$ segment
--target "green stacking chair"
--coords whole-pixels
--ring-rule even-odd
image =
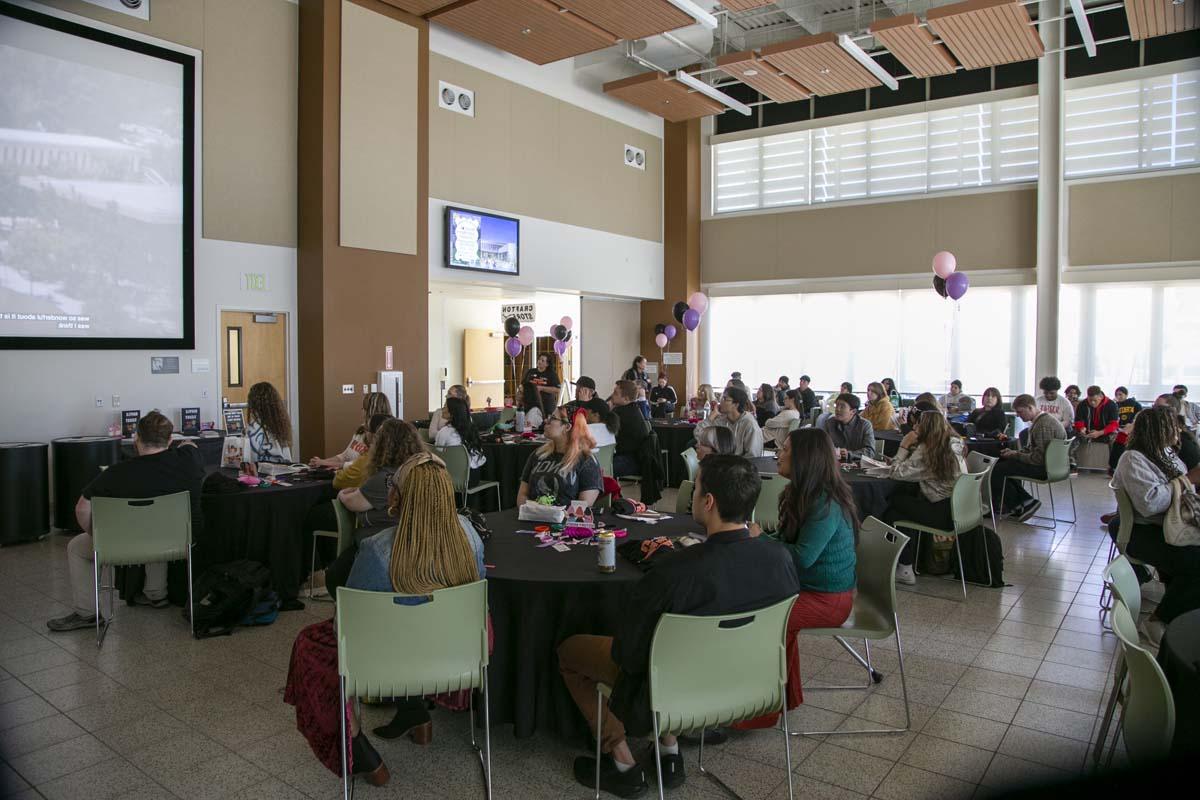
[[[615,453],[615,444],[608,444],[597,447],[595,455],[604,476],[613,477],[613,460]]]
[[[1141,595],[1140,584],[1129,559],[1123,555],[1119,555],[1105,567],[1103,579],[1106,591],[1111,593],[1112,598],[1123,603],[1136,623],[1141,613]],[[1127,672],[1124,662],[1123,654],[1119,653],[1116,661],[1114,683],[1105,707],[1105,713],[1101,722],[1093,755],[1094,765],[1099,766],[1103,749],[1117,705],[1124,702],[1124,685]]]
[[[659,737],[722,726],[781,710],[789,791],[792,798],[792,770],[786,711],[786,664],[785,645],[788,620],[795,596],[763,609],[722,616],[695,616],[664,614],[659,620],[651,645],[649,663],[650,699],[659,799],[663,800]],[[596,777],[596,798],[600,798],[600,767],[604,697],[612,693],[610,687],[600,682],[597,686]],[[734,797],[738,796],[703,765],[704,736],[700,736],[699,771]]]
[[[999,461],[998,457],[989,456],[978,452],[969,452],[966,461],[968,471],[972,473],[985,473],[981,488],[981,502],[985,504],[983,510],[985,515],[990,516],[993,530],[998,532],[997,522],[992,503],[990,483],[990,478],[995,465]]]
[[[470,718],[471,745],[479,755],[487,799],[492,798],[492,786],[487,668],[489,664],[487,628],[487,583],[483,580],[433,592],[426,603],[407,606],[396,601],[409,595],[338,588],[336,611],[341,708],[345,708],[346,698],[408,698],[465,690],[471,691]],[[346,715],[341,715],[341,731],[343,795],[350,800],[352,779],[346,761],[348,738]],[[483,749],[476,742],[473,689],[483,691]]]
[[[778,475],[762,475],[762,487],[752,515],[752,521],[757,522],[764,532],[773,532],[779,529],[779,505],[781,496],[789,483],[788,479]]]
[[[897,598],[895,584],[895,571],[901,551],[909,541],[908,537],[874,517],[868,517],[862,524],[856,549],[856,592],[851,613],[845,622],[837,628],[804,629],[803,635],[820,636],[833,636],[868,673],[865,686],[805,687],[805,691],[867,689],[884,678],[871,664],[870,641],[895,636],[902,692],[905,704],[906,722],[904,728],[883,728],[863,730],[796,732],[791,735],[853,735],[903,733],[911,728],[911,717],[904,665],[903,649],[897,611]],[[847,637],[864,639],[865,659],[847,642]]]
[[[949,529],[939,529],[907,520],[899,520],[894,523],[896,528],[917,531],[954,539],[960,567],[960,578],[962,585],[963,599],[966,599],[965,571],[962,567],[961,547],[958,538],[963,533],[969,532],[981,526],[983,521],[982,486],[985,482],[986,473],[968,473],[959,476],[955,483],[951,497],[951,506],[953,527]],[[919,563],[920,537],[917,541],[917,558],[915,563]],[[992,580],[989,559],[988,567],[990,587]]]
[[[308,598],[313,601],[332,602],[334,598],[315,598],[313,592],[312,577],[315,572],[316,544],[318,538],[329,538],[337,540],[337,554],[341,555],[353,542],[353,533],[356,527],[356,517],[336,498],[330,500],[334,506],[338,529],[334,531],[315,530],[313,534],[313,545],[310,565]]]
[[[1051,524],[1045,525],[1030,521],[1025,522],[1030,526],[1048,530],[1055,530],[1058,522],[1075,524],[1077,520],[1075,501],[1071,479],[1069,450],[1071,440],[1053,440],[1047,446],[1045,457],[1046,479],[1023,477],[1013,477],[1008,480],[1020,480],[1038,486],[1046,486],[1050,497],[1051,517],[1035,516],[1030,520],[1049,520]],[[1067,482],[1070,491],[1072,514],[1071,520],[1059,519],[1056,512],[1053,484]],[[1005,481],[1005,485],[1001,498],[1002,507],[1008,481]]]
[[[685,480],[680,484],[677,495],[675,513],[681,515],[690,515],[692,508],[692,497],[695,485],[693,481],[689,480]]]
[[[801,418],[797,418],[790,421],[788,426],[788,430],[789,434],[797,430],[801,427],[802,422]]]
[[[1175,727],[1175,708],[1171,689],[1161,668],[1152,654],[1141,646],[1132,611],[1117,597],[1112,612],[1113,629],[1121,643],[1125,668],[1127,672],[1120,726],[1120,734],[1130,761],[1135,767],[1154,764],[1169,758]],[[1110,763],[1116,744],[1115,736],[1109,758]]]
[[[687,473],[687,480],[694,482],[698,473],[700,464],[698,454],[694,448],[689,447],[680,453],[681,457],[686,467]]]
[[[106,587],[110,593],[110,613],[108,619],[101,619],[100,607],[102,566],[126,566],[186,560],[188,579],[188,618],[194,620],[192,589],[192,526],[190,492],[183,492],[151,498],[139,499],[99,497],[92,498],[92,523],[94,584],[97,648],[101,647],[116,610],[116,584]]]
[[[500,410],[497,422],[499,424],[510,424],[515,422],[516,409],[512,407],[505,407]]]
[[[496,511],[502,508],[499,481],[481,481],[474,487],[469,486],[470,467],[468,449],[463,445],[446,447],[440,447],[436,446],[432,448],[443,460],[452,479],[456,495],[461,494],[463,498],[463,508],[467,508],[469,496],[482,492],[494,490],[496,497]]]

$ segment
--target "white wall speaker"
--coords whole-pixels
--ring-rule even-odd
[[[646,162],[645,151],[639,148],[626,144],[623,149],[623,163],[627,166],[644,171],[646,168]]]
[[[125,14],[145,20],[150,20],[150,0],[85,0],[85,2],[113,11]]]
[[[474,92],[443,81],[439,81],[438,103],[440,108],[473,117],[475,116],[475,99]]]

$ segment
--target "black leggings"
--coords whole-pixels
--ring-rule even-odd
[[[905,483],[899,485],[891,497],[889,505],[883,516],[883,521],[893,527],[897,521],[904,520],[943,530],[953,530],[953,521],[950,497],[934,503],[930,501],[920,492],[919,483]],[[914,565],[919,534],[912,536],[899,557],[899,564],[909,566]],[[914,532],[905,532],[910,535]]]
[[[1129,556],[1154,566],[1159,572],[1165,587],[1164,595],[1157,608],[1156,617],[1166,624],[1183,613],[1200,608],[1200,546],[1175,546],[1166,544],[1161,527],[1148,524],[1134,523],[1126,550]],[[1114,518],[1109,524],[1110,535],[1115,542],[1120,525],[1120,518]]]

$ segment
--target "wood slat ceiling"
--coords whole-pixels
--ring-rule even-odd
[[[877,79],[837,44],[837,34],[830,32],[800,38],[764,47],[760,52],[761,57],[784,72],[817,95],[828,95],[865,89],[881,85]]]
[[[575,14],[563,11],[547,0],[476,0],[431,13],[430,19],[467,36],[477,39],[537,64],[542,65],[607,47],[616,43],[618,38]]]
[[[717,65],[722,71],[741,82],[750,86],[765,96],[777,102],[784,103],[807,99],[812,95],[806,88],[794,79],[784,74],[751,51],[742,51],[721,56],[717,61]],[[757,74],[748,75],[747,70]]]
[[[944,46],[936,42],[929,30],[921,26],[915,14],[905,14],[889,19],[876,21],[868,30],[915,76],[923,78],[954,73],[958,64]]]
[[[456,0],[383,0],[383,2],[407,12],[419,16],[423,16],[458,1]]]
[[[1200,0],[1185,0],[1183,4],[1176,5],[1170,0],[1124,0],[1132,40],[1140,40],[1152,37],[1180,32],[1200,27]]]
[[[1044,46],[1024,6],[1017,0],[968,0],[963,2],[930,9],[927,18],[930,26],[966,69],[975,69],[1039,58],[1044,54]]]
[[[555,4],[564,7],[621,38],[628,40],[644,38],[691,25],[696,22],[693,18],[665,0],[554,0]]]
[[[687,87],[675,80],[666,80],[665,76],[657,72],[649,72],[604,84],[603,89],[605,93],[660,116],[669,121],[676,122],[722,113],[725,109],[724,105],[700,93],[691,91]]]
[[[776,0],[721,0],[721,4],[725,9],[735,12],[752,10],[769,5]]]

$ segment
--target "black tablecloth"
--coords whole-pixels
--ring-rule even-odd
[[[966,445],[969,452],[976,452],[989,457],[1000,458],[1000,451],[1004,449],[1007,443],[995,438],[974,437],[966,439]]]
[[[50,528],[49,502],[48,444],[29,442],[2,442],[0,446],[0,545],[35,539],[48,533]]]
[[[876,439],[884,441],[884,453],[880,455],[895,456],[899,448],[899,444],[903,438],[903,434],[897,430],[888,430],[884,431],[875,431],[874,435]]]
[[[527,461],[543,443],[523,441],[515,444],[484,443],[482,449],[487,460],[480,470],[480,478],[484,481],[500,481],[501,509],[514,509],[522,473]],[[482,492],[475,496],[485,498],[491,493]]]
[[[496,642],[488,671],[492,721],[513,724],[516,737],[530,737],[539,727],[561,736],[582,736],[587,728],[563,683],[558,668],[556,649],[559,643],[573,634],[613,635],[617,627],[621,596],[642,572],[618,555],[616,573],[606,574],[597,571],[597,552],[594,546],[576,545],[568,553],[540,547],[534,536],[514,532],[533,529],[534,523],[519,522],[513,510],[486,515],[493,533],[486,546],[489,602]],[[688,516],[676,516],[653,525],[622,519],[607,511],[599,517],[611,528],[627,528],[630,540],[659,535],[676,536],[701,530]]]
[[[871,477],[858,470],[843,470],[842,474],[849,484],[855,498],[860,520],[870,516],[881,517],[890,502],[890,497],[898,482],[892,479]],[[769,456],[751,459],[761,474],[772,475],[778,473],[778,462],[776,458]]]
[[[695,434],[695,424],[682,419],[655,419],[650,421],[659,441],[659,447],[668,451],[667,465],[668,469],[667,487],[677,487],[687,476],[686,466],[680,454],[688,447]]]
[[[1200,751],[1200,610],[1194,610],[1178,617],[1169,624],[1160,645],[1158,660],[1170,686],[1175,704],[1176,724],[1172,750],[1173,755],[1195,754]]]
[[[219,467],[221,463],[224,437],[224,431],[218,431],[219,435],[215,437],[201,437],[191,440],[200,451],[203,464],[208,467]],[[136,451],[133,439],[124,439],[121,443],[121,460],[126,460],[136,457]],[[174,440],[171,446],[177,446],[182,440]]]
[[[308,557],[312,543],[303,541],[302,525],[307,511],[318,503],[330,501],[336,494],[329,480],[306,481],[297,476],[289,476],[286,480],[293,485],[261,488],[245,488],[233,493],[205,493],[202,498],[204,528],[203,535],[197,535],[193,561],[195,575],[210,565],[243,558],[260,562],[270,568],[273,587],[282,599],[296,598],[309,566]],[[236,477],[236,470],[220,470],[229,477]]]

